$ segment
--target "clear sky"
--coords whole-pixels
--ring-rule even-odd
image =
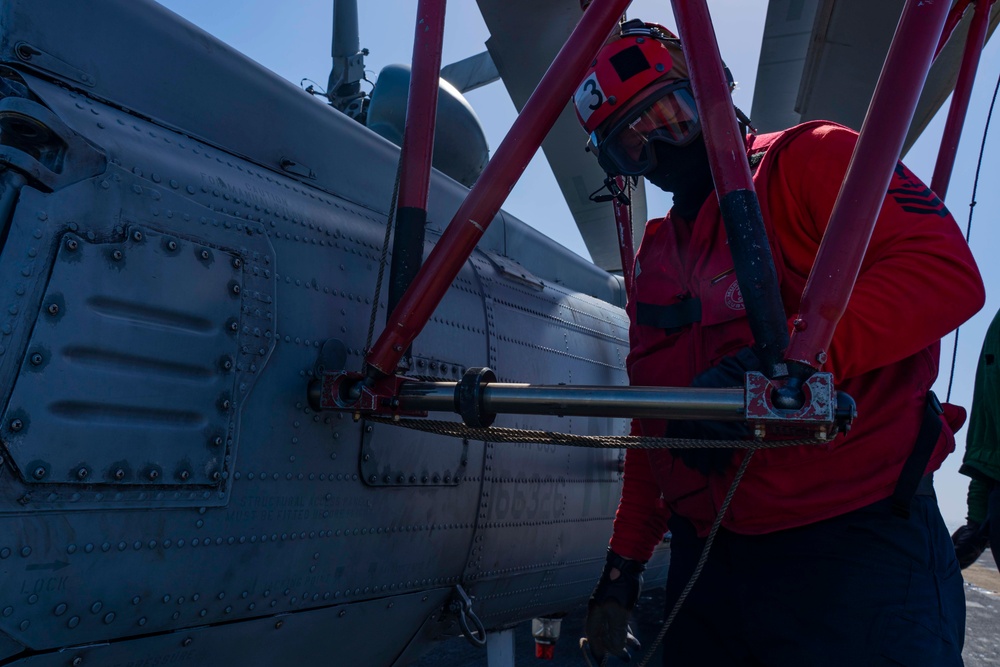
[[[332,0],[297,0],[291,4],[268,0],[159,0],[162,4],[294,83],[308,77],[325,88],[331,65]],[[1000,306],[1000,223],[1000,127],[994,127],[986,142],[986,156],[980,176],[971,244],[987,286],[987,307],[961,329],[952,402],[970,407],[975,366],[986,327]],[[763,0],[715,0],[710,4],[723,56],[740,85],[733,95],[737,106],[750,111],[767,1]],[[581,255],[589,257],[549,169],[540,151],[514,190],[504,208]],[[977,160],[991,96],[1000,70],[1000,39],[993,39],[985,50],[946,203],[964,230],[967,218]],[[359,0],[360,44],[371,51],[365,62],[372,80],[384,65],[411,61],[416,0]],[[443,61],[444,65],[481,52],[489,35],[473,0],[453,0],[448,5]],[[491,149],[496,149],[517,114],[501,83],[495,83],[466,95],[483,123]],[[958,451],[947,460],[936,481],[942,512],[952,528],[964,522],[967,479],[957,473],[964,447],[964,429],[959,435]],[[919,176],[930,183],[944,122],[947,104],[903,161]],[[667,2],[660,0],[634,0],[628,15],[674,26]],[[936,389],[942,400],[947,390],[952,340],[950,336],[943,344],[941,376]],[[660,215],[670,207],[669,196],[649,186],[649,215]]]

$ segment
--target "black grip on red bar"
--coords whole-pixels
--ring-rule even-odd
[[[756,193],[751,190],[734,190],[721,197],[719,203],[738,282],[764,374],[771,379],[786,374],[784,357],[789,341],[786,316],[780,293],[776,270]]]
[[[388,298],[387,317],[390,316],[420,269],[423,259],[427,214],[426,209],[402,206],[396,212]]]

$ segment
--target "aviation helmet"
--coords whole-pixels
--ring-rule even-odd
[[[700,122],[688,76],[688,69],[679,39],[663,26],[634,19],[623,24],[602,47],[574,96],[574,104],[580,122],[590,135],[589,149],[597,155],[599,163],[609,174],[640,175],[650,172],[656,165],[655,153],[650,146],[657,141],[677,146],[687,145],[700,134]],[[731,74],[725,70],[732,88]]]

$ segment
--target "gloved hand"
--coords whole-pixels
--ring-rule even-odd
[[[956,555],[961,569],[967,568],[978,559],[989,544],[989,531],[978,522],[968,520],[966,524],[956,530],[952,537]]]
[[[722,359],[719,363],[696,376],[691,383],[691,387],[712,388],[741,387],[745,385],[745,372],[760,370],[760,363],[752,348],[748,347]],[[742,421],[675,420],[668,423],[665,437],[710,440],[744,440],[751,436],[750,426]],[[706,475],[723,472],[731,462],[734,449],[730,448],[670,448],[671,453],[689,467]]]
[[[592,656],[600,665],[608,653],[628,662],[631,656],[626,645],[628,640],[638,647],[638,642],[631,636],[628,626],[629,615],[638,599],[642,584],[642,573],[646,567],[644,562],[626,559],[609,549],[606,564],[600,579],[588,603],[588,610],[585,626],[586,636]]]

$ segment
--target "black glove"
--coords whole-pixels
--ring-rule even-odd
[[[630,634],[628,626],[629,615],[638,600],[642,584],[642,573],[645,568],[645,563],[624,558],[609,549],[606,564],[600,579],[589,600],[585,631],[591,653],[598,665],[602,663],[608,653],[626,661],[630,660],[631,656],[626,646],[627,640],[639,644]],[[612,570],[618,570],[618,576],[612,579]]]
[[[979,558],[989,544],[989,532],[984,526],[977,522],[968,520],[966,524],[956,530],[952,537],[956,555],[961,569],[967,568]]]
[[[745,387],[745,373],[760,370],[760,363],[752,348],[747,347],[722,359],[718,364],[697,375],[691,383],[691,387],[712,388]],[[712,440],[747,440],[751,434],[751,427],[744,421],[674,420],[667,423],[666,437],[673,438]],[[671,453],[689,467],[706,475],[723,472],[732,461],[733,448],[670,448]]]

